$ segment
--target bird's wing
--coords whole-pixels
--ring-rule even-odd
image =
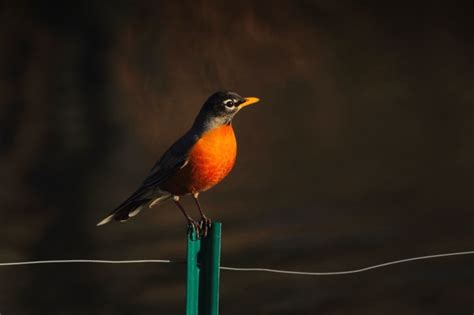
[[[141,188],[148,189],[154,189],[159,185],[177,170],[183,168],[188,163],[189,153],[191,149],[197,141],[199,137],[190,133],[188,133],[171,146],[154,166],[151,170],[149,175],[143,183]]]
[[[144,189],[146,190],[153,189],[160,185],[165,180],[175,172],[176,170],[180,169],[186,165],[188,161],[188,152],[183,152],[179,153],[171,148],[166,152],[163,156],[155,165],[151,170],[149,175],[144,181],[140,189]]]
[[[120,221],[124,221],[138,213],[140,208],[156,198],[163,197],[171,197],[171,194],[159,190],[159,185],[177,170],[183,167],[187,164],[190,150],[197,141],[199,137],[189,132],[172,145],[158,161],[151,170],[148,176],[137,190],[119,206],[97,225],[102,225],[109,222],[113,219]]]

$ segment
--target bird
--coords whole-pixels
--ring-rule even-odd
[[[197,232],[198,237],[205,237],[213,222],[205,214],[198,198],[201,193],[208,190],[223,180],[233,168],[237,155],[237,143],[232,124],[233,117],[243,108],[261,101],[256,97],[243,97],[234,92],[226,91],[218,91],[211,95],[203,104],[190,129],[169,148],[154,165],[140,187],[128,198],[101,221],[96,226],[101,226],[113,220],[124,222],[138,214],[141,210],[157,206],[169,200],[173,200],[186,219],[188,228],[193,229]],[[200,214],[200,220],[196,221],[188,214],[180,202],[180,198],[187,195],[191,195]]]

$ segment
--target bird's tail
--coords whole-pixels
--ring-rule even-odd
[[[137,191],[114,210],[105,218],[96,225],[99,226],[103,225],[113,220],[124,222],[130,218],[136,216],[144,208],[148,206],[150,208],[156,205],[160,204],[169,199],[172,198],[172,194],[165,192],[160,192],[160,195],[152,197],[143,196],[139,191]]]

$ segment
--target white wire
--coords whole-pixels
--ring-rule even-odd
[[[466,251],[462,252],[455,252],[431,255],[415,257],[392,261],[384,263],[353,270],[328,272],[309,272],[264,268],[253,268],[229,267],[221,266],[220,270],[233,271],[260,272],[278,273],[283,274],[298,275],[321,276],[339,275],[359,273],[392,265],[404,263],[413,261],[447,257],[451,256],[470,255],[474,254],[474,251]],[[26,265],[45,264],[74,263],[90,263],[113,264],[162,263],[185,263],[185,261],[162,260],[156,259],[130,260],[106,260],[84,259],[71,259],[69,260],[48,260],[28,261],[24,261],[4,263],[0,263],[0,266],[13,266]]]
[[[142,260],[106,260],[84,259],[71,259],[69,260],[49,260],[29,261],[25,261],[4,263],[0,263],[0,266],[14,266],[23,265],[46,264],[70,263],[90,263],[113,264],[124,264],[147,263],[184,263],[184,261],[160,260],[156,259]]]
[[[393,261],[388,262],[380,264],[370,266],[358,269],[344,271],[324,272],[308,272],[287,270],[264,268],[250,268],[228,267],[219,267],[223,270],[236,271],[259,272],[265,272],[296,275],[320,276],[341,275],[358,273],[367,271],[388,266],[398,264],[414,261],[421,260],[431,259],[444,257],[474,254],[474,251],[466,251],[464,252],[456,252],[440,254],[423,256],[415,257]]]

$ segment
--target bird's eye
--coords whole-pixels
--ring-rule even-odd
[[[233,100],[232,99],[228,99],[223,102],[223,103],[227,108],[231,109],[235,107],[235,104]]]

